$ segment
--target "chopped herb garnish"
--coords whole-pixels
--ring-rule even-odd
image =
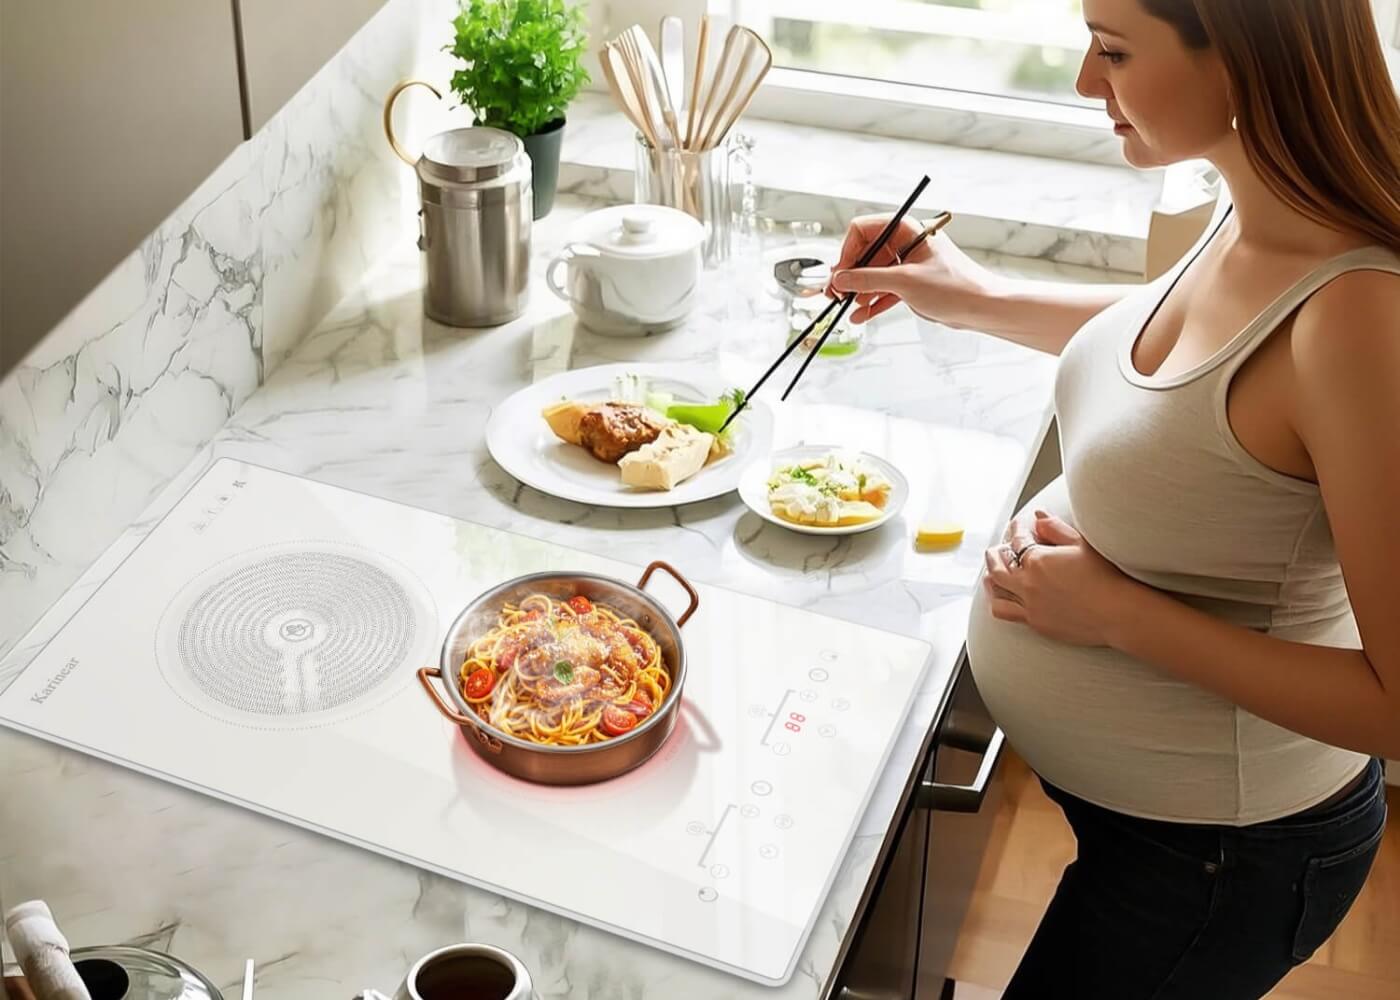
[[[818,481],[809,470],[800,466],[794,466],[784,471],[794,481],[803,483],[814,486],[818,485]]]
[[[553,670],[554,677],[560,684],[567,685],[572,684],[574,679],[574,668],[572,664],[567,661],[560,661],[555,663]]]

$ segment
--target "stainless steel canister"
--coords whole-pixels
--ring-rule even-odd
[[[523,143],[509,132],[483,127],[454,129],[435,135],[424,144],[422,156],[412,157],[394,134],[394,102],[410,87],[424,87],[441,100],[442,92],[425,80],[400,80],[384,100],[384,133],[395,153],[417,173],[420,202],[418,248],[426,254],[428,277],[423,290],[423,310],[433,319],[451,326],[494,326],[524,313],[530,274],[530,226],[534,213],[530,158]]]
[[[419,182],[421,203],[419,248],[426,254],[425,312],[433,319],[452,326],[473,327],[497,325],[521,315],[527,303],[533,203],[531,165],[520,139],[506,131],[472,126],[440,133],[429,138],[415,167]]]

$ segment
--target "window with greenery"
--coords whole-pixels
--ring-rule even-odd
[[[734,0],[734,17],[758,30],[772,45],[777,66],[981,93],[1075,104],[1086,103],[1074,93],[1074,82],[1090,36],[1082,20],[1080,0]]]

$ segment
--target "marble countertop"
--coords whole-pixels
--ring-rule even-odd
[[[814,362],[793,402],[778,406],[778,444],[824,438],[884,452],[911,477],[915,494],[904,516],[875,532],[833,540],[798,535],[760,521],[733,495],[677,509],[631,511],[591,508],[545,496],[512,480],[488,455],[482,438],[487,415],[509,392],[556,371],[615,361],[674,361],[712,368],[739,385],[748,385],[781,345],[786,326],[778,304],[757,279],[759,254],[780,249],[750,244],[725,270],[706,273],[701,307],[679,331],[640,340],[607,339],[580,328],[539,278],[569,222],[595,204],[566,197],[537,231],[531,307],[522,319],[490,330],[455,331],[422,318],[419,259],[410,247],[390,255],[299,346],[116,545],[131,547],[214,458],[238,458],[470,520],[643,564],[659,549],[695,578],[928,640],[936,650],[927,678],[790,984],[766,988],[37,740],[0,729],[0,889],[6,902],[45,897],[73,945],[134,941],[177,954],[228,988],[239,981],[244,958],[257,960],[259,997],[348,997],[366,985],[391,990],[414,957],[444,943],[471,939],[505,946],[529,966],[541,998],[746,997],[816,998],[824,994],[964,639],[967,607],[985,546],[1001,531],[1048,424],[1054,360],[977,334],[941,329],[897,310],[873,324],[859,354]],[[87,574],[0,664],[0,688],[7,684],[99,581],[101,570]],[[952,552],[920,553],[912,545],[913,526],[924,517],[959,517],[967,527],[966,541]],[[997,266],[1070,278],[1100,276],[1064,265],[992,258]]]

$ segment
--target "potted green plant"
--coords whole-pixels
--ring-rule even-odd
[[[583,10],[567,0],[462,0],[454,22],[455,38],[449,50],[464,63],[452,76],[451,89],[473,113],[478,124],[503,129],[521,138],[533,164],[534,219],[542,218],[552,207],[557,181],[560,150],[567,106],[590,77],[581,62],[588,42]]]

